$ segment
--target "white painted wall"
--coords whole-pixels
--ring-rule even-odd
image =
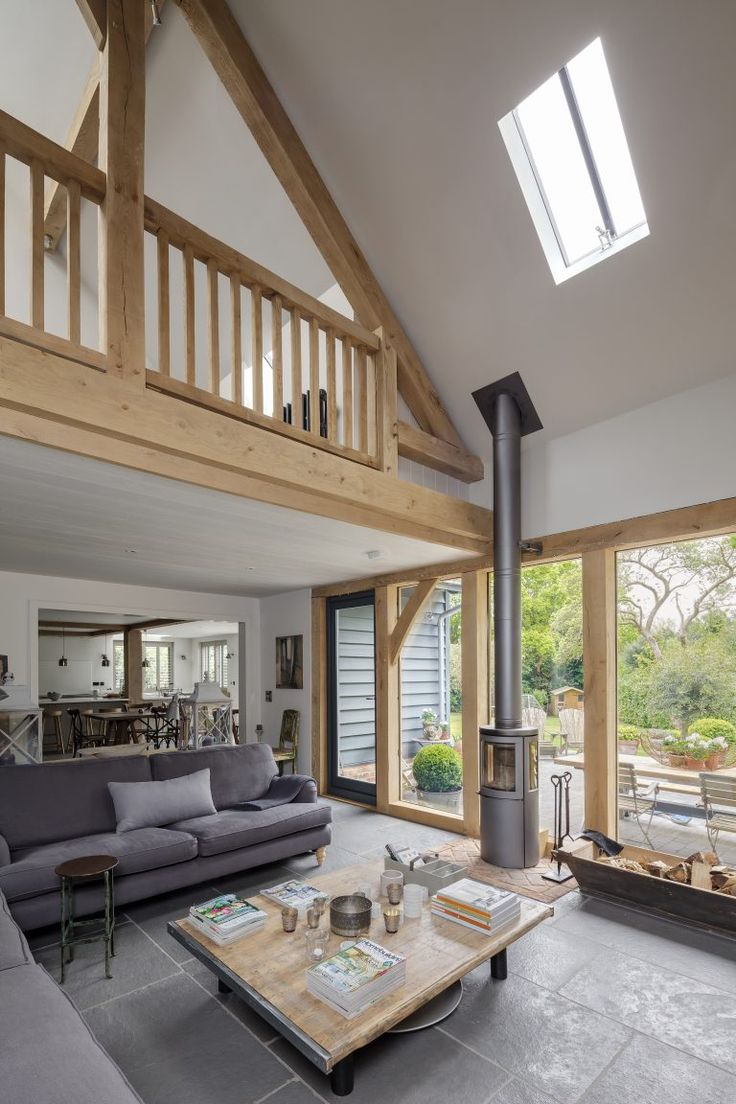
[[[260,642],[262,673],[262,686],[260,713],[266,739],[273,744],[277,744],[283,709],[294,708],[300,711],[301,721],[297,764],[299,773],[311,774],[311,590],[302,589],[261,599],[260,620]],[[304,684],[302,690],[276,689],[275,637],[299,634],[304,636]],[[272,691],[273,700],[270,704],[265,701],[266,690]],[[248,737],[253,738],[253,728],[249,726]]]
[[[736,375],[731,375],[556,439],[535,441],[533,436],[525,440],[522,461],[522,529],[526,539],[736,496],[736,432],[733,425],[736,408]],[[471,501],[486,506],[493,504],[490,470],[485,481],[471,486]]]
[[[102,613],[139,614],[144,617],[201,620],[241,621],[246,623],[247,730],[251,736],[261,715],[261,667],[260,608],[258,599],[47,576],[0,572],[0,654],[8,654],[10,668],[17,683],[30,685],[34,696],[39,692],[39,650],[37,644],[38,609],[45,608],[77,610],[86,609]],[[180,638],[174,641],[176,654],[188,655],[188,667],[175,672],[191,678],[193,655],[198,660],[198,642]],[[81,641],[71,641],[72,649],[79,648]],[[228,638],[236,646],[231,649],[237,652],[237,638]],[[71,642],[67,637],[67,652]]]

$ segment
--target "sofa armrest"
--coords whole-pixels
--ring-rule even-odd
[[[272,779],[270,786],[263,798],[269,800],[282,800],[294,803],[314,803],[317,799],[317,787],[314,779],[308,776],[290,774],[282,776],[277,776]]]
[[[11,861],[10,849],[4,837],[0,834],[0,867],[10,865]]]

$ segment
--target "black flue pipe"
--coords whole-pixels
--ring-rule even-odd
[[[497,396],[493,413],[493,433],[494,543],[495,724],[500,729],[520,728],[522,723],[521,573],[521,412],[512,394],[502,393]]]

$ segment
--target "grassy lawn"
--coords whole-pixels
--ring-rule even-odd
[[[558,717],[547,717],[545,724],[545,734],[548,739],[552,739],[559,744],[560,723]],[[462,714],[458,712],[450,714],[450,734],[456,741],[462,738]]]

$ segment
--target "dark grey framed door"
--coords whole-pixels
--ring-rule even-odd
[[[328,747],[329,789],[333,795],[372,804],[376,802],[375,663],[375,619],[374,596],[373,591],[329,600],[327,607],[328,687]]]

